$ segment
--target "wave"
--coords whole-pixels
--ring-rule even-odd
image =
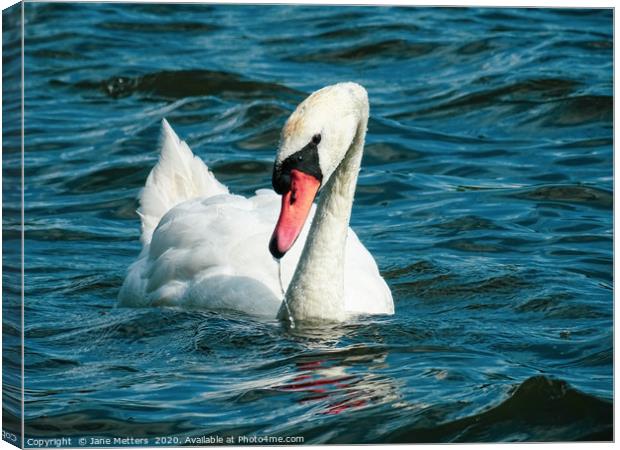
[[[339,442],[356,443],[421,443],[494,442],[609,441],[613,440],[613,403],[582,392],[569,385],[566,381],[542,376],[534,376],[514,387],[509,397],[499,404],[488,409],[456,420],[442,421],[442,418],[465,406],[456,404],[434,406],[413,413],[413,417],[402,417],[406,410],[380,412],[373,415],[372,409],[359,409],[354,416],[337,415],[328,423],[302,427],[295,430],[284,429],[270,434],[277,435],[295,434],[304,436],[307,443],[335,443]],[[128,436],[143,437],[160,435],[163,428],[168,435],[195,433],[191,420],[147,422],[139,421],[123,421],[98,408],[93,408],[26,420],[26,430],[29,434],[39,436],[52,436],[61,430],[67,435],[96,433],[101,436],[123,434]],[[362,441],[363,436],[358,434],[352,439],[327,432],[326,425],[336,430],[351,425],[350,421],[356,421],[358,426],[367,427],[372,438]],[[409,422],[387,432],[375,433],[375,429],[383,420],[396,419],[393,414],[398,414],[398,423]],[[237,427],[216,427],[205,434],[234,435]],[[248,425],[253,433],[261,433],[262,426],[258,424]],[[246,396],[257,393],[251,392],[244,397],[238,398],[236,402],[243,403],[254,400]],[[259,398],[276,394],[261,392]],[[338,407],[346,409],[353,406],[345,404]],[[323,397],[317,396],[316,401],[320,401]]]
[[[280,84],[251,80],[229,72],[205,70],[178,70],[176,71],[162,71],[133,77],[118,75],[101,81],[83,80],[70,85],[78,89],[95,90],[102,92],[113,98],[122,98],[135,94],[139,94],[149,97],[157,97],[167,99],[179,99],[187,97],[216,95],[224,97],[233,97],[270,98],[284,96],[294,96],[297,100],[304,94]],[[53,86],[66,86],[68,83],[58,80],[51,80]]]
[[[326,62],[334,64],[342,64],[342,62],[349,62],[362,61],[367,62],[368,58],[376,57],[389,58],[413,58],[429,54],[438,48],[440,45],[436,43],[424,42],[411,42],[401,39],[392,39],[379,42],[359,45],[352,47],[345,47],[328,51],[313,52],[305,54],[292,56],[287,59],[297,62]]]
[[[510,194],[510,197],[534,201],[538,203],[545,202],[560,203],[565,203],[583,205],[599,209],[613,209],[613,193],[597,187],[574,184],[567,184],[565,185],[550,185],[540,186],[519,190]]]
[[[544,376],[535,376],[526,380],[516,387],[508,399],[496,406],[474,415],[435,426],[419,426],[414,423],[402,427],[382,437],[381,441],[394,443],[417,442],[485,442],[510,441],[613,441],[613,403],[584,393],[572,387],[565,381]]]
[[[425,109],[391,115],[390,117],[397,120],[409,120],[421,117],[440,117],[445,115],[462,114],[470,110],[475,110],[485,107],[495,107],[499,104],[512,104],[517,105],[522,103],[531,104],[542,103],[566,97],[577,90],[580,85],[578,82],[569,79],[559,78],[534,78],[520,81],[493,88],[467,93]]]
[[[134,22],[112,21],[100,23],[100,28],[107,30],[157,34],[160,33],[181,33],[185,32],[206,33],[221,29],[219,25],[200,22]]]

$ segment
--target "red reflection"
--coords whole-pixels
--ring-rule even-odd
[[[347,410],[363,407],[368,403],[366,399],[368,395],[361,388],[357,387],[361,380],[358,376],[346,374],[343,368],[338,366],[330,366],[328,360],[317,360],[319,361],[300,362],[296,363],[296,370],[303,372],[293,378],[292,382],[281,385],[278,389],[291,392],[300,392],[310,394],[296,400],[301,403],[323,401],[333,399],[321,414],[338,414]]]

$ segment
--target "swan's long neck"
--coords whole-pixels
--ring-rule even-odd
[[[307,240],[295,272],[286,293],[286,302],[294,320],[324,320],[341,321],[345,319],[344,284],[344,269],[346,241],[356,185],[362,157],[368,118],[366,113],[360,120],[355,137],[345,156],[325,186],[321,194]],[[280,318],[286,319],[289,313],[280,309]]]

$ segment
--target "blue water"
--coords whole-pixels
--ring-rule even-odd
[[[612,10],[428,8],[26,3],[25,8],[25,437],[148,437],[150,444],[185,442],[188,437],[297,436],[310,443],[533,441],[612,440],[612,232],[612,71],[613,21]],[[305,96],[322,86],[345,80],[358,81],[370,91],[371,117],[351,225],[374,256],[396,299],[394,317],[361,317],[348,323],[290,332],[275,321],[261,321],[239,314],[157,308],[132,309],[116,307],[116,298],[127,268],[140,251],[136,197],[156,159],[160,121],[164,116],[231,191],[246,195],[268,186],[280,129],[288,115]],[[19,431],[20,404],[19,239],[20,191],[19,56],[18,12],[4,15],[4,300],[4,427]]]

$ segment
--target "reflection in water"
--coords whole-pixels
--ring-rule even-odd
[[[384,362],[388,353],[384,352],[368,356],[328,357],[324,355],[315,358],[303,357],[303,361],[296,361],[294,368],[298,374],[293,377],[291,381],[280,386],[279,389],[286,392],[293,392],[301,395],[296,401],[303,403],[320,402],[321,408],[320,414],[338,414],[348,410],[352,410],[372,406],[384,402],[388,402],[396,398],[395,389],[393,384],[394,380],[381,376],[373,375],[372,368],[376,365]]]
[[[302,343],[304,350],[286,364],[290,369],[284,382],[275,386],[276,390],[292,395],[295,402],[308,405],[315,414],[326,415],[334,415],[349,411],[370,407],[393,401],[399,396],[395,380],[381,372],[387,365],[388,351],[382,347],[380,334],[373,346],[364,346],[354,345],[342,348],[342,344],[353,337],[358,327],[356,321],[346,324],[321,324],[301,322],[294,328],[288,328],[286,332],[292,337]]]

